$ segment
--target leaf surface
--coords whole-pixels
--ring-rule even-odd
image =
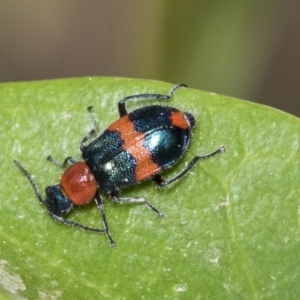
[[[85,232],[55,223],[46,213],[44,207],[39,204],[27,180],[12,163],[15,158],[32,174],[41,191],[47,186],[58,182],[61,170],[44,159],[50,154],[59,161],[70,155],[80,160],[79,144],[91,127],[86,108],[92,105],[101,131],[118,118],[117,102],[125,96],[141,93],[168,93],[173,85],[161,82],[115,78],[79,78],[70,79],[4,84],[0,84],[1,158],[2,179],[0,183],[1,194],[0,207],[0,282],[3,292],[0,298],[25,299],[163,299],[296,299],[300,292],[299,281],[300,268],[299,191],[299,152],[300,122],[298,118],[268,107],[211,93],[182,88],[165,104],[193,113],[197,123],[189,149],[182,159],[162,176],[169,178],[178,172],[197,154],[204,155],[225,144],[227,152],[200,162],[181,180],[163,189],[157,188],[149,180],[123,191],[122,196],[144,196],[166,216],[160,219],[143,205],[123,205],[112,203],[105,194],[106,213],[111,232],[117,244],[117,248],[111,249],[105,236]],[[68,218],[93,227],[101,227],[100,217],[95,205],[91,204],[73,211]],[[158,102],[148,100],[128,102],[128,110]]]

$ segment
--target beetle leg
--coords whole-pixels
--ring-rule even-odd
[[[76,161],[73,157],[69,157],[65,158],[62,164],[57,161],[50,155],[47,158],[47,160],[54,164],[54,165],[58,166],[62,168],[65,168],[68,164],[71,165],[72,165],[77,162]]]
[[[96,122],[95,117],[93,113],[93,106],[89,106],[87,109],[89,114],[90,120],[92,124],[93,128],[88,132],[81,142],[80,146],[80,150],[82,150],[86,147],[85,146],[84,144],[94,135],[97,135],[98,133],[98,127]]]
[[[115,246],[115,242],[113,240],[109,231],[109,229],[106,218],[105,214],[103,201],[101,196],[97,190],[97,192],[95,196],[95,201],[98,208],[100,212],[104,229],[104,231],[106,234],[110,242],[111,247],[113,247]]]
[[[48,211],[49,215],[56,221],[67,226],[71,226],[76,227],[82,229],[86,231],[100,233],[106,233],[106,230],[102,229],[99,229],[86,226],[81,224],[74,221],[68,220],[61,217],[57,215],[52,213],[51,211]]]
[[[99,130],[98,129],[97,123],[95,119],[95,117],[93,111],[93,106],[89,106],[87,109],[89,114],[90,119],[93,127],[93,131],[94,129],[95,133],[98,133]]]
[[[164,213],[163,213],[157,209],[150,203],[144,198],[143,197],[135,198],[120,198],[114,195],[111,195],[111,196],[113,200],[114,201],[118,203],[138,203],[145,204],[147,206],[156,213],[160,217],[164,215]]]
[[[80,149],[82,152],[85,147],[85,143],[90,139],[91,139],[91,137],[97,133],[95,129],[94,128],[90,130],[83,139],[80,144]]]
[[[161,94],[140,94],[132,95],[125,97],[118,102],[118,108],[120,116],[121,117],[127,115],[127,111],[125,106],[125,102],[129,100],[136,99],[152,99],[169,100],[178,88],[183,87],[187,87],[187,85],[183,84],[177,84],[170,90],[169,94],[165,95]]]
[[[224,145],[213,152],[205,155],[200,156],[200,155],[194,157],[187,167],[185,168],[172,178],[168,180],[164,180],[160,175],[160,174],[154,176],[152,180],[158,185],[162,187],[170,184],[179,179],[187,173],[196,163],[199,159],[206,159],[211,157],[219,153],[224,152],[225,152],[225,148]]]

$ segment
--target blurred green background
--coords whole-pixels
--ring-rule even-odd
[[[279,108],[296,115],[300,116],[300,105],[299,100],[300,90],[299,77],[300,63],[299,59],[300,49],[300,1],[294,0],[202,1],[151,0],[137,1],[109,1],[93,0],[85,1],[67,0],[19,1],[1,0],[0,5],[0,81],[5,82],[81,76],[118,76],[161,80],[169,82],[183,82],[194,88],[205,90],[262,103]]]

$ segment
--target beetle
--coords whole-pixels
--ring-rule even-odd
[[[106,234],[112,247],[116,245],[111,236],[105,214],[103,200],[99,190],[107,193],[113,201],[120,203],[143,203],[160,216],[165,215],[143,197],[131,198],[120,197],[121,190],[131,185],[151,178],[158,186],[164,187],[183,177],[196,163],[200,159],[206,159],[226,150],[224,145],[211,153],[204,155],[196,155],[185,168],[168,180],[164,180],[159,173],[179,160],[186,150],[192,137],[192,131],[196,123],[194,116],[190,113],[181,111],[172,107],[156,105],[148,105],[128,113],[125,105],[126,101],[135,99],[140,100],[152,99],[169,100],[178,88],[187,86],[183,84],[176,84],[167,95],[161,94],[139,94],[127,96],[118,102],[119,119],[114,122],[102,133],[97,137],[93,139],[93,135],[98,135],[98,128],[93,114],[92,107],[87,108],[93,127],[83,139],[80,145],[83,161],[77,161],[72,157],[67,157],[61,165],[49,155],[47,159],[51,162],[65,169],[59,183],[45,188],[46,198],[43,199],[35,181],[20,163],[14,160],[15,164],[27,178],[31,184],[39,201],[44,204],[49,215],[57,221],[64,224],[81,228],[85,230]],[[63,218],[75,205],[83,205],[88,203],[94,200],[101,214],[103,229],[94,228]]]

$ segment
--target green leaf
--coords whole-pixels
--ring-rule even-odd
[[[34,177],[41,190],[59,180],[61,170],[44,159],[50,154],[59,161],[70,155],[80,160],[79,144],[91,127],[86,108],[92,104],[100,128],[104,130],[110,123],[118,118],[117,103],[124,96],[140,93],[168,93],[173,85],[161,82],[115,78],[79,78],[48,81],[0,84],[1,157],[0,244],[0,281],[3,292],[0,298],[25,299],[251,299],[267,298],[278,299],[297,299],[300,292],[299,281],[300,267],[299,192],[300,153],[299,149],[300,121],[295,117],[271,108],[210,93],[180,88],[167,104],[195,114],[197,124],[189,149],[180,162],[163,174],[167,178],[178,172],[197,154],[206,154],[225,144],[227,152],[198,163],[183,179],[163,189],[156,188],[152,182],[145,182],[123,191],[124,196],[143,196],[165,213],[165,217],[159,218],[143,205],[122,205],[113,203],[105,196],[106,213],[111,232],[117,244],[117,248],[111,249],[105,236],[85,232],[56,223],[47,214],[44,207],[38,202],[29,183],[12,162],[16,158]],[[102,227],[96,206],[92,203],[74,211],[67,217],[89,226]],[[128,102],[129,111],[157,101]]]

